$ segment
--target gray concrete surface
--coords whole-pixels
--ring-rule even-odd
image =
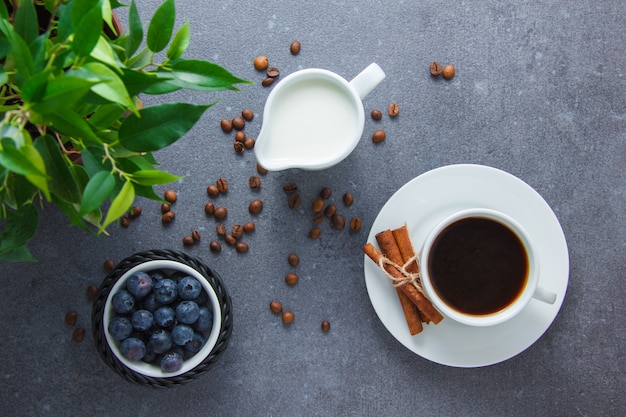
[[[161,226],[158,202],[139,200],[144,212],[127,230],[112,226],[109,237],[93,237],[73,228],[54,206],[41,210],[41,226],[31,247],[39,263],[0,265],[0,305],[0,402],[3,415],[20,416],[479,416],[617,416],[626,414],[625,302],[626,58],[626,3],[614,0],[597,2],[553,1],[416,2],[410,1],[177,1],[177,23],[189,20],[193,40],[186,56],[209,59],[258,84],[243,87],[241,93],[173,95],[177,99],[200,103],[221,99],[184,139],[156,155],[165,170],[187,177],[172,186],[179,194],[176,221],[168,227]],[[560,220],[570,249],[570,280],[564,304],[552,326],[534,345],[508,361],[482,368],[464,369],[437,365],[405,349],[381,324],[370,302],[364,282],[362,247],[377,214],[389,197],[407,181],[431,169],[455,163],[474,163],[497,167],[521,178],[542,195]],[[156,248],[183,249],[181,239],[194,227],[204,235],[201,244],[185,251],[206,261],[221,274],[233,298],[234,326],[230,346],[213,369],[186,386],[161,391],[127,383],[100,360],[89,332],[83,343],[74,343],[63,317],[68,310],[78,310],[78,325],[89,329],[90,304],[85,295],[86,286],[103,280],[102,262],[108,258],[118,261],[138,251]],[[231,136],[222,133],[218,123],[248,107],[258,114],[246,130],[253,138],[260,130],[264,103],[269,90],[259,85],[263,77],[251,66],[254,56],[265,54],[285,75],[302,68],[319,67],[333,70],[349,79],[373,61],[379,64],[388,76],[363,102],[367,111],[398,102],[401,111],[397,119],[367,120],[363,137],[353,154],[339,165],[319,173],[291,170],[262,176],[262,188],[254,194],[247,187],[248,176],[256,174],[254,154],[235,155]],[[214,235],[214,222],[204,216],[205,187],[220,177],[227,177],[232,189],[219,199],[230,210],[228,222],[248,220],[247,204],[255,195],[266,203],[246,255],[226,249],[218,256],[208,251],[208,242]],[[355,204],[344,213],[362,217],[363,229],[357,233],[332,231],[325,222],[320,240],[312,241],[306,236],[312,224],[308,205],[324,185],[332,188],[335,198],[348,191],[355,195]],[[304,203],[299,211],[289,210],[281,186],[290,180],[298,183]],[[452,81],[431,78],[427,68],[433,60],[454,64],[458,72]],[[282,279],[290,270],[285,257],[292,252],[300,254],[300,284],[289,289]],[[267,308],[273,298],[296,312],[296,322],[287,328]],[[150,17],[160,1],[142,0],[137,7],[144,18]],[[369,136],[379,126],[387,131],[387,141],[375,146]],[[297,57],[289,54],[289,43],[300,39],[303,49]],[[329,334],[319,331],[323,319],[333,323]]]

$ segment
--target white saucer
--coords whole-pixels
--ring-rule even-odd
[[[440,364],[458,367],[477,367],[495,364],[506,360],[522,352],[540,338],[554,320],[563,302],[567,287],[569,274],[569,259],[567,245],[562,229],[553,211],[538,193],[524,182],[512,175],[494,168],[478,165],[451,165],[429,171],[411,180],[397,191],[382,208],[369,232],[368,241],[376,245],[375,234],[383,230],[400,227],[406,222],[415,250],[419,252],[429,230],[442,218],[458,210],[473,207],[483,207],[498,210],[513,217],[523,226],[536,242],[541,268],[539,285],[557,294],[556,302],[551,305],[533,299],[521,313],[505,323],[488,327],[472,327],[458,323],[447,317],[438,325],[425,325],[422,333],[411,337],[396,292],[390,281],[368,257],[364,256],[364,271],[367,290],[374,309],[381,321],[392,335],[407,348],[424,358]]]

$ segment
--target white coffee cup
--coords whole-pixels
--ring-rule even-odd
[[[308,170],[321,170],[331,167],[346,158],[354,149],[362,136],[365,120],[362,99],[368,94],[385,78],[385,74],[377,64],[373,63],[349,82],[337,74],[328,70],[313,68],[301,70],[288,75],[275,86],[267,98],[264,110],[262,127],[255,144],[254,151],[258,163],[267,170],[276,171],[291,168],[298,168]]]
[[[499,211],[483,208],[473,208],[456,212],[439,222],[429,233],[420,252],[420,276],[423,288],[434,305],[444,315],[463,324],[475,326],[489,326],[505,322],[520,313],[533,298],[553,305],[556,299],[556,294],[538,286],[540,274],[539,258],[531,238],[524,228],[513,218]],[[484,271],[479,274],[463,274],[458,271]],[[525,270],[512,265],[521,265],[525,258]],[[501,284],[514,281],[515,285]],[[510,244],[511,250],[502,250]],[[517,276],[514,280],[508,281],[513,276]],[[484,258],[494,260],[485,262]]]

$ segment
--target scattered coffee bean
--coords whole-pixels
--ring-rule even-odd
[[[254,222],[248,222],[243,225],[243,229],[245,233],[250,233],[255,231],[256,227]]]
[[[77,320],[77,312],[75,311],[70,311],[66,313],[65,318],[65,323],[70,326],[74,326],[76,324]]]
[[[331,330],[330,329],[331,326],[329,321],[323,321],[321,324],[321,329],[323,332],[327,332]]]
[[[198,230],[192,230],[191,235],[192,239],[196,242],[200,241],[201,240],[201,236]]]
[[[207,202],[205,205],[204,210],[207,215],[213,215],[214,213],[215,208],[214,203],[210,202]]]
[[[195,242],[191,235],[187,236],[184,236],[182,240],[183,244],[183,245],[187,246],[191,246],[195,244]]]
[[[218,220],[222,220],[227,217],[228,212],[226,208],[227,207],[219,206],[214,209],[214,214],[213,212],[214,217]]]
[[[251,214],[257,214],[261,212],[263,208],[263,203],[260,199],[256,199],[252,201],[251,201],[248,209]]]
[[[217,186],[212,184],[207,187],[207,194],[211,197],[216,197],[218,196],[220,192]]]
[[[309,233],[309,237],[314,240],[319,238],[321,233],[321,229],[319,227],[315,227],[311,229]]]
[[[371,118],[374,120],[378,121],[382,119],[382,113],[380,110],[376,109],[375,109],[371,111]]]
[[[280,302],[276,301],[271,301],[269,305],[270,310],[274,313],[277,314],[282,312],[283,308],[282,304]]]
[[[293,312],[283,312],[281,318],[282,316],[282,322],[285,324],[290,324],[294,321],[295,317]]]
[[[103,265],[103,269],[108,272],[111,272],[113,269],[115,265],[114,261],[112,259],[108,259],[104,261]]]
[[[317,199],[312,202],[312,208],[313,212],[318,213],[322,211],[324,207],[324,200],[320,199]]]
[[[234,129],[240,131],[244,129],[245,127],[245,121],[242,117],[238,116],[237,116],[232,119],[232,124]]]
[[[300,198],[299,194],[293,194],[289,197],[288,202],[288,204],[291,209],[298,209],[301,203],[301,196]]]
[[[172,203],[176,202],[177,198],[177,195],[175,191],[171,190],[166,190],[164,193],[164,199],[168,202],[172,204]]]
[[[255,68],[255,69],[261,71],[266,70],[269,64],[268,58],[265,56],[258,56],[254,59],[253,64]]]
[[[134,219],[140,216],[142,212],[142,208],[139,206],[133,206],[129,212],[129,214],[128,214],[130,219]]]
[[[299,279],[298,275],[294,273],[288,273],[285,277],[285,282],[289,285],[296,285]]]
[[[167,212],[171,210],[171,208],[170,204],[166,203],[162,203],[161,206],[161,212],[162,214]]]
[[[244,143],[246,139],[246,133],[243,131],[237,131],[235,135],[235,141]]]
[[[221,236],[225,236],[227,231],[225,225],[220,223],[216,225],[216,231],[217,235]]]
[[[271,78],[275,78],[279,76],[280,75],[280,71],[275,67],[268,67],[266,71],[266,75]]]
[[[335,213],[331,218],[332,225],[334,229],[340,230],[344,229],[345,225],[345,220],[343,216],[341,214]]]
[[[121,217],[120,222],[121,226],[124,228],[128,228],[130,224],[130,220],[128,216],[125,215]]]
[[[232,131],[233,127],[232,123],[230,120],[226,119],[222,119],[220,122],[221,129],[226,133],[230,133]]]
[[[442,74],[443,70],[442,64],[436,61],[430,64],[430,74],[434,76],[438,76]]]
[[[275,79],[275,78],[270,77],[263,79],[261,83],[263,87],[267,87],[271,86],[274,83]]]
[[[243,143],[235,141],[233,145],[233,147],[236,153],[241,154],[245,151],[245,146]]]
[[[315,213],[315,216],[314,214],[313,219],[314,223],[319,223],[323,222],[324,218],[324,214],[320,212],[321,213]]]
[[[268,173],[268,170],[264,168],[264,167],[257,163],[256,166],[257,172],[262,175],[264,175]]]
[[[332,194],[332,190],[328,187],[324,187],[320,192],[320,196],[322,199],[326,199],[330,198]]]
[[[375,143],[379,143],[383,142],[386,138],[386,133],[384,130],[380,129],[374,132],[372,136],[372,141]]]
[[[78,343],[81,342],[84,338],[85,334],[85,330],[82,328],[76,328],[73,333],[72,335],[72,339],[76,342]]]
[[[243,234],[243,228],[241,225],[237,224],[236,224],[232,227],[231,232],[231,234],[237,239],[241,238]]]
[[[228,184],[227,180],[224,178],[219,178],[216,182],[216,186],[219,192],[221,193],[225,193],[227,192],[229,187]]]
[[[259,177],[255,175],[256,176],[251,176],[249,179],[249,187],[255,189],[260,188],[261,184],[260,178]]]
[[[294,182],[288,182],[284,184],[283,185],[283,191],[288,194],[290,194],[296,192],[298,188],[297,184]]]
[[[167,223],[171,223],[175,218],[175,212],[173,211],[168,211],[162,215],[162,223],[167,224]]]
[[[333,216],[336,212],[336,206],[333,204],[329,204],[324,211],[324,215],[329,218]]]
[[[452,65],[446,65],[443,69],[443,77],[448,80],[454,77],[455,73],[455,67]]]
[[[394,117],[398,116],[399,112],[399,108],[398,104],[394,103],[391,103],[388,107],[388,113],[390,117]]]
[[[353,195],[350,193],[345,193],[343,196],[343,201],[344,205],[349,206],[350,206],[353,204],[354,200]]]
[[[243,242],[236,242],[235,247],[237,252],[242,253],[248,252],[249,248],[249,246],[247,243]]]
[[[233,236],[229,234],[226,234],[224,237],[225,242],[230,245],[233,246],[237,243],[237,239]]]
[[[244,142],[244,147],[249,150],[254,148],[255,144],[255,139],[250,137],[248,137]]]
[[[298,254],[292,253],[288,255],[288,264],[294,267],[298,265],[300,261]]]
[[[301,44],[299,41],[295,40],[290,45],[290,50],[291,54],[295,55],[299,54],[299,53],[301,49]]]
[[[362,225],[362,220],[358,217],[353,217],[350,221],[349,226],[351,231],[355,231],[355,232],[360,230]]]
[[[99,288],[95,285],[91,285],[87,287],[86,293],[88,300],[93,301],[96,299],[99,291]]]
[[[212,241],[209,243],[209,247],[212,252],[221,252],[221,244],[217,241]]]
[[[254,114],[252,110],[245,108],[247,109],[242,110],[242,117],[247,121],[252,121],[254,117]]]

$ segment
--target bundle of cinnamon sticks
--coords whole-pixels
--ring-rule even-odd
[[[390,277],[400,280],[400,284],[396,286],[398,295],[406,320],[411,335],[415,335],[423,331],[423,323],[431,323],[438,324],[443,318],[440,312],[436,310],[428,298],[408,279],[404,279],[408,275],[418,274],[419,268],[406,224],[401,227],[391,230],[385,230],[375,235],[380,251],[377,250],[373,244],[368,242],[362,249],[364,253],[378,265],[382,267]],[[385,258],[391,262],[381,262]]]

